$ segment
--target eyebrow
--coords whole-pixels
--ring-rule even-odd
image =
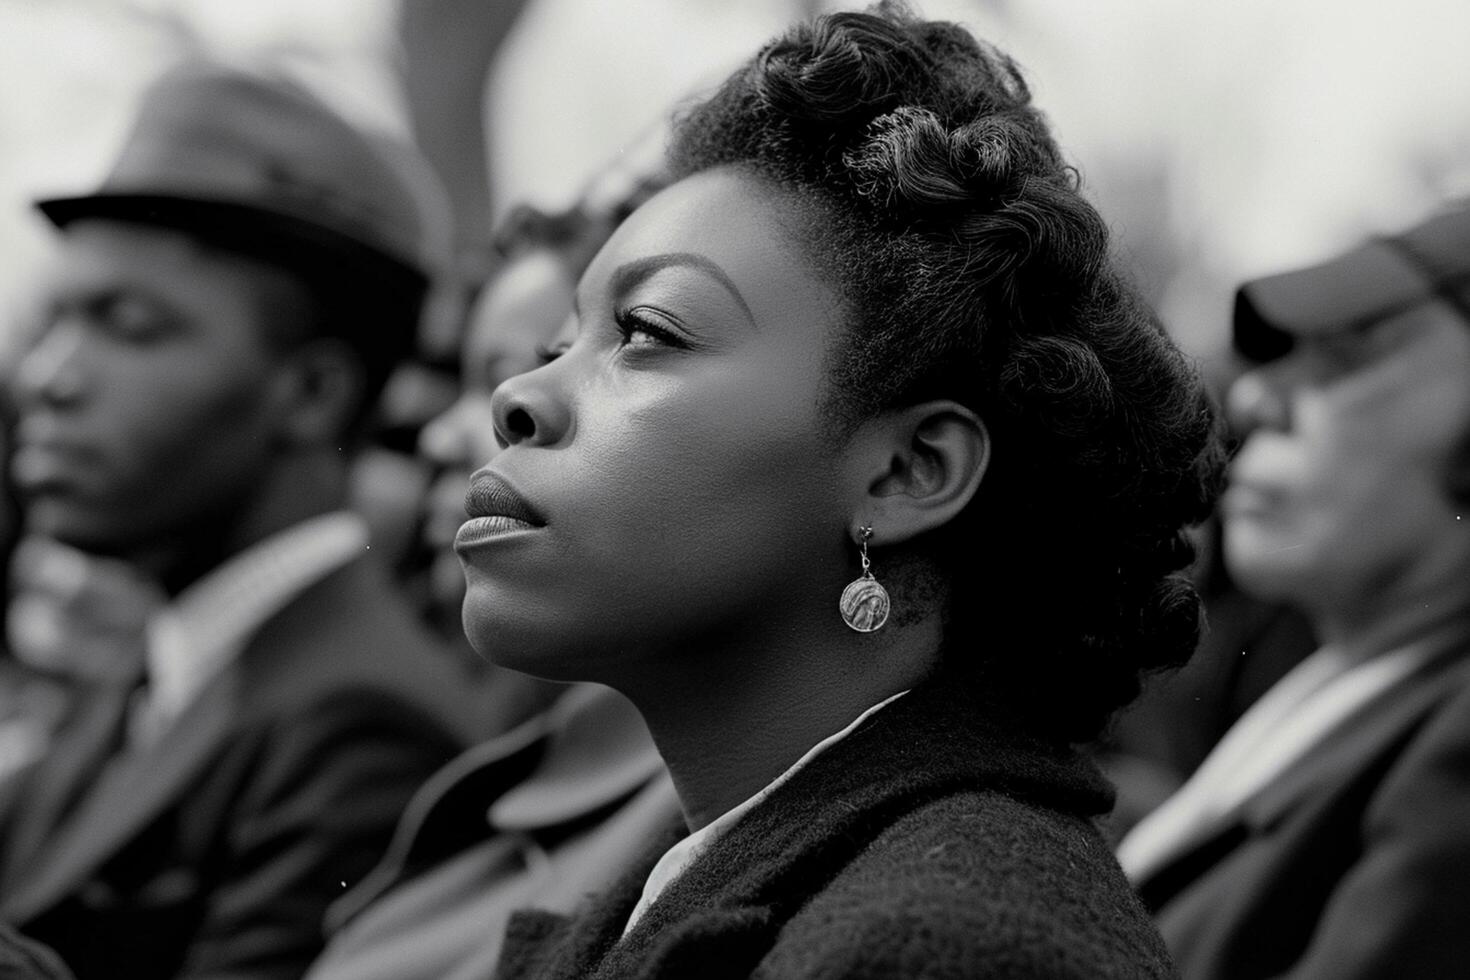
[[[662,269],[681,266],[697,269],[720,284],[732,297],[752,326],[756,327],[756,320],[748,304],[735,284],[720,266],[705,256],[691,252],[672,252],[643,257],[621,265],[613,274],[611,281],[614,291],[619,294],[626,292]]]

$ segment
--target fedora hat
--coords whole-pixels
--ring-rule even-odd
[[[447,212],[436,216],[430,206],[437,187],[427,162],[407,145],[358,129],[295,82],[217,63],[192,61],[174,67],[145,91],[134,123],[110,172],[92,194],[38,201],[36,207],[59,228],[83,218],[109,218],[175,227],[270,258],[284,253],[326,255],[335,266],[358,264],[422,289],[442,267],[447,245]]]

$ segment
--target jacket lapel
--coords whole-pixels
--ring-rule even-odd
[[[1397,752],[1436,705],[1470,682],[1470,662],[1461,650],[1453,650],[1436,657],[1363,712],[1349,717],[1330,734],[1319,745],[1243,805],[1244,818],[1249,827],[1263,829],[1271,827],[1303,799],[1325,787],[1340,784],[1367,768],[1373,760]]]
[[[1314,747],[1255,794],[1202,829],[1168,861],[1135,885],[1149,908],[1158,909],[1182,889],[1228,855],[1243,839],[1267,833],[1291,815],[1302,803],[1343,786],[1374,767],[1375,761],[1397,753],[1434,706],[1470,681],[1470,664],[1457,649],[1435,658],[1392,690],[1390,695],[1347,717]]]
[[[400,819],[393,838],[379,863],[353,888],[328,908],[326,922],[329,932],[337,931],[407,875],[411,867],[431,864],[485,836],[489,831],[485,813],[492,800],[527,776],[543,749],[548,727],[545,715],[536,716],[503,734],[466,750],[436,773],[414,794]]]
[[[17,881],[24,881],[35,856],[112,759],[123,743],[127,715],[135,684],[110,684],[97,687],[80,703],[44,755],[31,763],[28,771],[15,775],[7,788],[3,852],[0,861],[4,866],[0,895],[9,894]]]
[[[188,784],[214,756],[230,730],[238,713],[238,672],[231,667],[218,675],[171,729],[146,750],[121,754],[104,769],[94,788],[36,856],[34,877],[17,882],[2,906],[7,919],[22,921],[35,915],[74,890],[158,816],[181,797]]]

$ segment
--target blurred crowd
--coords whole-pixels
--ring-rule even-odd
[[[53,27],[75,37],[105,22],[144,56],[118,83],[109,118],[66,121],[102,134],[99,166],[34,174],[0,164],[15,262],[0,281],[4,311],[4,641],[0,661],[0,917],[42,975],[350,980],[491,976],[510,912],[527,906],[565,912],[618,877],[680,805],[638,712],[605,687],[539,681],[489,664],[470,649],[460,623],[465,580],[454,550],[470,475],[498,449],[490,398],[499,384],[556,356],[583,271],[622,220],[669,182],[661,155],[669,114],[786,24],[835,6],[795,0],[743,4],[434,0],[326,5],[318,23],[248,40],[187,3],[5,3],[0,51]],[[965,22],[1019,56],[1149,301],[1215,389],[1235,452],[1221,511],[1197,531],[1207,628],[1188,666],[1152,679],[1093,751],[1119,793],[1105,832],[1186,978],[1454,976],[1470,955],[1470,550],[1470,186],[1470,75],[1458,63],[1469,18],[1453,4],[1065,5],[953,0],[920,9]]]

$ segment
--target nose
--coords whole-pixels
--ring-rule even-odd
[[[1226,401],[1227,419],[1234,435],[1242,439],[1255,429],[1264,427],[1278,431],[1287,431],[1291,424],[1290,400],[1284,386],[1271,367],[1267,366],[1248,371],[1239,377],[1229,388]]]
[[[14,376],[16,400],[23,407],[41,402],[57,406],[68,405],[80,399],[85,387],[84,372],[79,355],[82,344],[82,331],[60,323],[50,325],[18,361]]]
[[[572,412],[557,383],[560,371],[567,362],[563,358],[530,372],[507,379],[497,387],[491,399],[495,435],[501,448],[524,443],[542,446],[556,445],[570,434],[572,425]]]
[[[489,394],[472,391],[463,393],[453,405],[425,425],[419,436],[419,450],[425,458],[441,466],[473,470],[490,458],[499,447],[495,434],[495,425]]]

